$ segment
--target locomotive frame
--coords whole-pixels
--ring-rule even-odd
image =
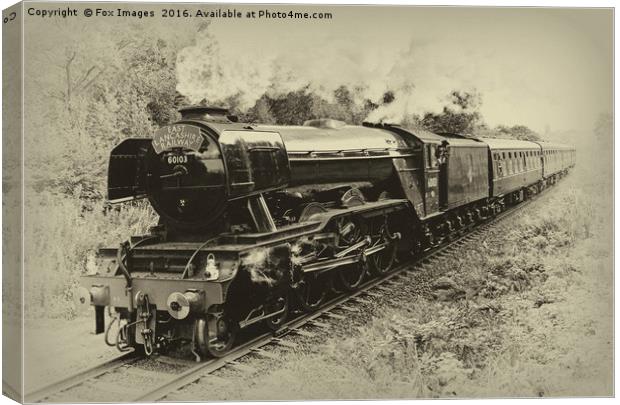
[[[434,247],[454,231],[484,220],[552,184],[575,164],[575,149],[564,145],[467,137],[456,134],[438,134],[391,125],[373,124],[350,126],[335,120],[313,120],[302,126],[272,126],[237,123],[223,108],[196,106],[181,109],[182,119],[157,131],[153,137],[123,140],[111,153],[108,180],[109,200],[114,203],[147,197],[161,219],[146,235],[133,237],[116,248],[100,249],[97,272],[81,276],[80,306],[95,306],[96,333],[106,333],[106,342],[122,350],[137,349],[148,355],[178,342],[188,343],[196,357],[225,355],[234,343],[238,331],[260,322],[277,331],[293,306],[306,312],[317,309],[330,291],[356,290],[368,274],[381,277],[399,260]],[[113,318],[105,328],[105,307],[113,308]],[[109,334],[114,323],[120,327],[113,340]]]

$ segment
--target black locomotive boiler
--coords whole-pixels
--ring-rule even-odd
[[[127,138],[111,151],[108,176],[108,198],[113,203],[146,198],[159,215],[159,223],[142,236],[133,236],[118,247],[99,249],[96,271],[82,276],[79,303],[95,307],[96,333],[106,332],[106,341],[122,350],[132,347],[148,354],[175,343],[188,343],[196,356],[222,356],[231,349],[238,331],[260,322],[275,330],[281,327],[293,306],[309,312],[318,308],[331,291],[356,290],[368,275],[380,276],[390,271],[400,256],[413,255],[433,246],[453,232],[480,221],[537,192],[566,173],[575,163],[575,150],[567,146],[507,140],[488,140],[451,134],[437,134],[390,125],[351,126],[331,119],[311,120],[300,126],[272,126],[236,123],[223,108],[196,106],[181,109],[182,120],[157,130],[151,138]],[[104,322],[106,306],[120,327],[113,338]]]

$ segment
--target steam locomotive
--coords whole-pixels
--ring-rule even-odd
[[[82,276],[78,304],[84,307],[94,306],[96,333],[105,333],[107,343],[122,350],[137,349],[148,355],[176,343],[187,344],[198,358],[206,356],[222,357],[230,350],[239,331],[259,322],[274,330],[281,328],[293,307],[307,312],[317,309],[331,292],[353,291],[369,276],[383,276],[402,258],[431,248],[447,237],[534,195],[566,174],[575,163],[575,148],[560,144],[469,137],[446,133],[439,134],[382,124],[353,126],[331,119],[310,120],[302,126],[275,126],[238,123],[224,108],[193,106],[180,109],[182,119],[156,131],[151,138],[133,138],[124,140],[111,151],[108,175],[108,196],[111,204],[146,198],[159,215],[159,223],[145,234],[98,252],[96,270]],[[105,307],[113,318],[106,326]],[[113,338],[110,332],[115,321],[118,327]]]

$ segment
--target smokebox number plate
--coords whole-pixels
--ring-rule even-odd
[[[183,148],[198,151],[203,141],[203,138],[198,127],[180,124],[171,125],[161,128],[154,133],[153,137],[152,144],[156,153],[159,154],[164,151],[174,148]]]

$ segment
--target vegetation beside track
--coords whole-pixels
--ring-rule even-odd
[[[466,244],[456,257],[448,257],[433,267],[434,274],[452,283],[453,294],[439,294],[434,281],[424,285],[413,283],[374,302],[351,319],[335,326],[319,339],[299,339],[303,347],[298,351],[283,350],[279,361],[263,362],[254,374],[240,376],[226,371],[217,380],[218,390],[209,390],[208,378],[176,394],[172,399],[195,398],[200,392],[212,399],[293,399],[451,397],[595,396],[612,395],[612,275],[610,222],[608,218],[611,208],[587,187],[574,188],[578,180],[574,175],[563,181],[553,194],[493,228],[483,242]],[[240,386],[239,378],[252,383]]]

